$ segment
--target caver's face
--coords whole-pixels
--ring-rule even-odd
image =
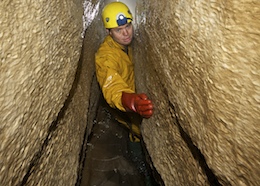
[[[127,46],[132,42],[133,38],[133,27],[132,23],[127,23],[127,24],[114,28],[110,29],[109,32],[109,33],[114,40],[115,41],[120,44],[124,46]]]

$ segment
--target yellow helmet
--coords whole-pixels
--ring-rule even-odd
[[[113,2],[108,4],[104,7],[104,8],[102,12],[102,17],[105,28],[109,29],[111,28],[115,28],[122,25],[132,22],[132,15],[129,8],[123,3],[121,2]]]

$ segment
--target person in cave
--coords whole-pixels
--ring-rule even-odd
[[[103,96],[110,107],[112,113],[119,122],[129,130],[129,137],[128,148],[131,153],[132,160],[144,163],[144,156],[142,150],[140,141],[141,139],[140,125],[143,118],[149,119],[153,114],[153,104],[146,94],[142,93],[136,93],[135,87],[134,66],[132,59],[132,50],[131,45],[134,33],[134,29],[132,24],[133,18],[129,8],[123,2],[112,2],[105,6],[102,12],[102,18],[105,28],[108,33],[95,55],[96,74],[98,82],[101,88]]]

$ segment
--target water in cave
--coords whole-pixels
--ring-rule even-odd
[[[117,185],[124,186],[151,186],[164,185],[159,178],[158,174],[153,167],[150,162],[144,162],[145,164],[141,164],[137,165],[131,160],[129,150],[127,147],[128,135],[128,131],[119,124],[113,117],[109,111],[108,106],[102,98],[99,106],[92,133],[88,138],[87,147],[80,183],[77,185],[82,186],[113,186]],[[147,158],[149,158],[148,154],[145,153]]]

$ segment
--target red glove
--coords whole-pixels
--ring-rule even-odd
[[[149,100],[146,94],[127,93],[124,92],[122,93],[122,97],[121,99],[123,107],[127,110],[125,111],[133,111],[139,114],[143,117],[145,118],[149,118],[152,116],[153,112],[153,105],[151,101],[152,100]]]

